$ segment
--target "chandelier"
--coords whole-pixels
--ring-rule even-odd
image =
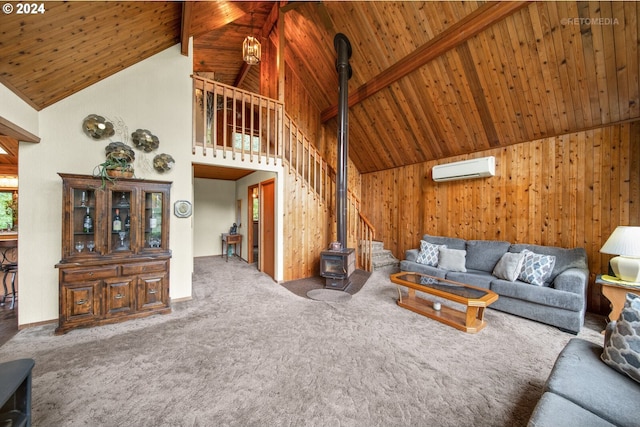
[[[257,39],[252,36],[247,36],[243,43],[243,58],[246,63],[250,65],[255,65],[260,62],[261,54],[261,44]]]
[[[243,43],[243,58],[245,62],[249,65],[255,65],[260,62],[261,54],[261,44],[255,37],[251,36],[247,36]],[[253,11],[251,17],[251,28],[253,33]]]

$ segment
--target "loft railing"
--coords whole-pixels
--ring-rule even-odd
[[[335,220],[335,171],[323,158],[300,128],[284,110],[284,106],[281,102],[198,76],[193,76],[193,108],[194,122],[192,151],[195,155],[197,147],[203,147],[203,156],[240,156],[241,161],[274,162],[280,160],[290,174],[295,174],[295,179],[314,196],[320,206],[329,211]],[[360,202],[352,192],[348,190],[348,239],[349,247],[355,247],[358,257],[359,268],[372,271],[371,249],[375,230],[368,220],[360,213]]]
[[[248,160],[260,162],[264,160],[268,163],[282,157],[282,140],[284,107],[281,102],[211,80],[193,75],[193,91],[194,95],[193,110],[194,121],[193,138],[193,154],[195,154],[197,145],[203,147],[203,155],[211,154],[216,158],[219,154],[225,159],[230,153],[235,159],[238,154],[242,161]]]

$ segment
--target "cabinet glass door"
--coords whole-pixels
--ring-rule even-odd
[[[96,225],[95,221],[96,203],[96,195],[94,189],[84,188],[75,188],[72,190],[73,200],[72,219],[73,253],[77,255],[88,255],[96,253]]]
[[[112,190],[111,197],[110,236],[110,248],[112,252],[121,252],[132,251],[131,247],[132,237],[131,233],[132,199],[132,192],[125,190]]]
[[[163,205],[164,201],[162,192],[145,192],[144,223],[144,248],[164,248],[165,244],[162,234],[163,212],[164,212]]]

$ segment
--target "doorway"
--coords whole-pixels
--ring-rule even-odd
[[[247,205],[247,224],[249,224],[247,232],[247,260],[249,264],[258,263],[258,268],[260,271],[259,256],[259,242],[260,238],[259,233],[260,206],[259,189],[259,184],[248,186]]]
[[[273,178],[248,187],[248,199],[247,222],[250,226],[247,234],[248,254],[248,263],[257,263],[257,269],[275,278],[275,178]]]
[[[0,264],[7,267],[12,263],[18,264],[18,193],[18,163],[19,141],[37,143],[41,139],[0,116],[0,174]],[[17,272],[0,275],[0,281],[7,275],[7,288],[6,297],[4,286],[0,286],[0,301],[5,302],[0,307],[0,346],[18,332],[18,328],[18,276]]]

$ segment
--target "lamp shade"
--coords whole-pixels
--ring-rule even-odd
[[[601,253],[626,256],[629,257],[640,257],[640,226],[618,226],[605,243],[600,250]]]
[[[640,282],[640,227],[626,226],[618,226],[611,235],[600,250],[601,253],[619,255],[610,260],[610,264],[615,276],[624,281],[636,283]]]

